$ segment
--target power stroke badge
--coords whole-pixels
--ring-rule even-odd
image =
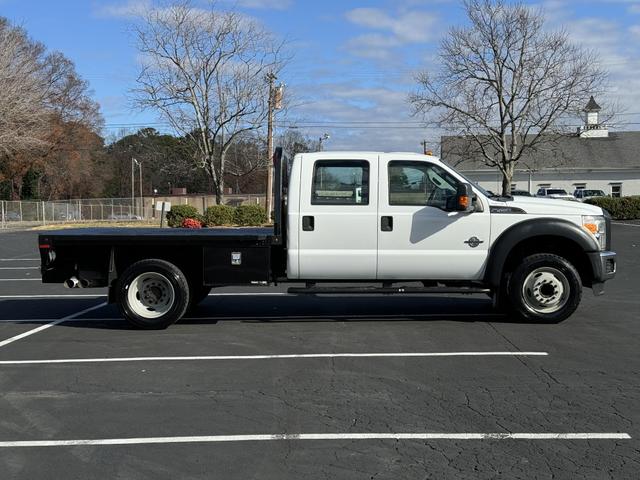
[[[485,242],[481,240],[474,236],[463,242],[468,245],[472,248],[476,248],[477,247],[481,244]]]

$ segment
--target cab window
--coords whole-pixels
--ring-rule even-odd
[[[328,161],[317,161],[314,166],[311,204],[316,205],[369,205],[369,163],[365,161]]]
[[[446,209],[448,200],[457,195],[459,181],[445,170],[437,165],[426,162],[402,161],[391,161],[388,165],[389,191],[389,205],[429,206]]]

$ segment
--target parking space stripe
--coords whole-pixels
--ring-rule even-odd
[[[628,440],[632,437],[626,433],[349,433],[283,434],[229,435],[191,436],[157,437],[96,439],[23,441],[6,441],[0,442],[0,448],[86,446],[169,444],[182,443],[205,443],[275,441],[298,441],[302,440],[313,441],[342,440],[448,440]]]
[[[547,352],[500,351],[502,352],[427,352],[423,353],[415,352],[385,353],[330,353],[308,354],[285,354],[263,355],[227,355],[205,356],[182,356],[148,357],[90,358],[66,359],[17,360],[0,361],[0,365],[58,364],[93,363],[135,362],[170,361],[222,361],[255,360],[290,359],[348,358],[377,358],[456,357],[497,356],[548,356]]]
[[[211,293],[207,296],[217,297],[215,296],[288,296],[293,295],[286,292],[253,292],[255,293],[249,292],[238,292],[236,293],[232,292],[226,293]]]
[[[0,282],[22,281],[41,281],[41,278],[20,278],[16,279],[0,279]]]
[[[0,267],[0,270],[36,270],[40,268],[41,267],[34,266],[30,266],[28,267]]]
[[[74,319],[77,317],[103,307],[108,304],[104,302],[94,306],[60,319],[51,322],[47,324],[28,331],[10,338],[1,342],[0,343],[0,348],[12,343],[21,339],[32,335],[56,325],[65,322],[65,321]]]
[[[633,224],[618,222],[611,222],[615,225],[618,225],[634,227],[640,227],[640,224]]]
[[[89,294],[58,294],[54,295],[0,295],[0,299],[49,299],[68,298],[72,299],[83,298],[106,298],[108,295],[96,294],[95,295]]]
[[[0,262],[11,262],[26,261],[31,262],[40,261],[40,259],[28,259],[18,258],[15,258],[11,259],[0,259]]]

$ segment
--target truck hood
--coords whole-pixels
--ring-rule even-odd
[[[560,200],[548,198],[526,197],[515,196],[512,200],[502,202],[490,199],[489,200],[491,206],[505,206],[519,208],[523,210],[528,214],[543,215],[603,215],[603,210],[599,207],[579,202],[564,200]]]

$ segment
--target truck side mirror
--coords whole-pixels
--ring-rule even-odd
[[[472,212],[476,209],[473,204],[473,200],[474,194],[471,185],[467,183],[459,183],[456,195],[452,198],[453,202],[450,206],[450,210],[454,211],[467,212]]]

